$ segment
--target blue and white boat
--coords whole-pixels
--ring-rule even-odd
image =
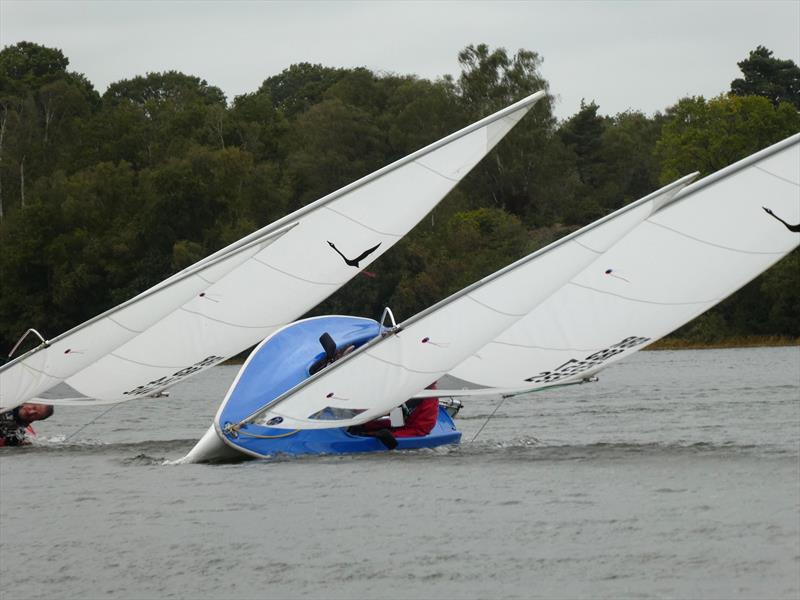
[[[218,411],[211,429],[188,457],[187,461],[221,459],[246,456],[261,457],[277,454],[333,454],[384,451],[388,448],[377,437],[352,434],[347,427],[316,429],[288,429],[275,427],[283,422],[281,417],[272,417],[271,422],[259,423],[246,421],[250,415],[269,406],[288,391],[320,371],[339,353],[351,348],[355,350],[388,331],[375,320],[346,316],[324,316],[301,320],[283,328],[264,340],[250,355],[240,370]],[[418,449],[459,443],[461,436],[450,414],[459,403],[439,407],[438,419],[432,431],[426,436],[397,438],[397,449]],[[324,408],[313,417],[321,421],[334,421],[343,417],[353,417],[365,410],[330,406]],[[335,340],[336,348],[324,349],[319,340],[326,335]],[[220,440],[229,448],[221,447]]]

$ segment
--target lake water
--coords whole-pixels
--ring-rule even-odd
[[[207,427],[238,367],[217,367],[174,388],[169,399],[94,408],[63,408],[39,427],[35,446],[0,451],[0,598],[319,598],[666,598],[798,598],[800,594],[800,347],[785,348],[643,352],[602,374],[600,382],[505,400],[487,424],[500,399],[467,400],[457,422],[464,435],[462,446],[401,453],[272,459],[217,466],[163,464],[186,453]]]

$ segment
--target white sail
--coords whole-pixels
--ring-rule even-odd
[[[269,228],[295,224],[292,230],[212,285],[129,341],[109,352],[66,381],[88,398],[106,402],[126,400],[151,395],[244,350],[321,302],[384,252],[416,225],[545,94],[541,91],[329,195],[276,222]]]
[[[799,245],[800,233],[793,232],[761,207],[767,207],[789,224],[800,223],[800,133],[731,166],[686,188],[671,205],[649,218],[529,314],[449,373],[457,377],[488,387],[530,389],[582,379],[675,330],[730,295]]]
[[[280,421],[279,428],[296,429],[316,429],[347,426],[365,422],[383,414],[443,375],[496,335],[524,316],[649,215],[664,206],[697,174],[686,177],[514,263],[402,323],[395,332],[369,343],[286,393],[247,419],[260,423]],[[338,421],[331,414],[342,415]]]
[[[206,260],[149,289],[126,302],[40,345],[0,368],[0,407],[5,410],[15,407],[70,377],[117,347],[139,334],[190,299],[256,254],[291,229],[294,225],[286,225],[278,229],[255,236],[231,251]]]

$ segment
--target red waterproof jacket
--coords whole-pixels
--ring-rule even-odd
[[[392,428],[390,424],[390,420],[384,418],[369,422],[363,425],[362,428],[367,431],[376,431],[382,429],[388,429],[394,437],[415,437],[428,435],[434,427],[438,418],[439,402],[438,398],[427,398],[422,400],[410,414],[406,417],[404,426]],[[436,389],[436,383],[433,383],[425,389]]]

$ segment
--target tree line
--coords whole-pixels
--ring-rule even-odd
[[[29,326],[51,337],[119,303],[242,236],[330,192],[537,90],[550,90],[540,71],[542,59],[536,52],[471,45],[459,52],[460,74],[431,81],[411,75],[377,74],[365,68],[334,68],[300,62],[265,80],[257,90],[228,100],[220,89],[197,77],[173,71],[145,75],[113,83],[101,96],[84,75],[71,71],[62,51],[26,41],[0,50],[0,349],[7,351]],[[743,74],[716,98],[688,97],[651,117],[635,110],[604,117],[595,101],[582,102],[578,113],[560,122],[553,116],[553,97],[548,95],[417,228],[369,268],[375,277],[358,277],[313,311],[377,317],[386,304],[402,319],[543,245],[695,169],[704,176],[800,130],[800,68],[760,46],[738,64]],[[675,334],[689,340],[713,342],[733,335],[800,335],[800,257],[796,251],[733,296]]]

